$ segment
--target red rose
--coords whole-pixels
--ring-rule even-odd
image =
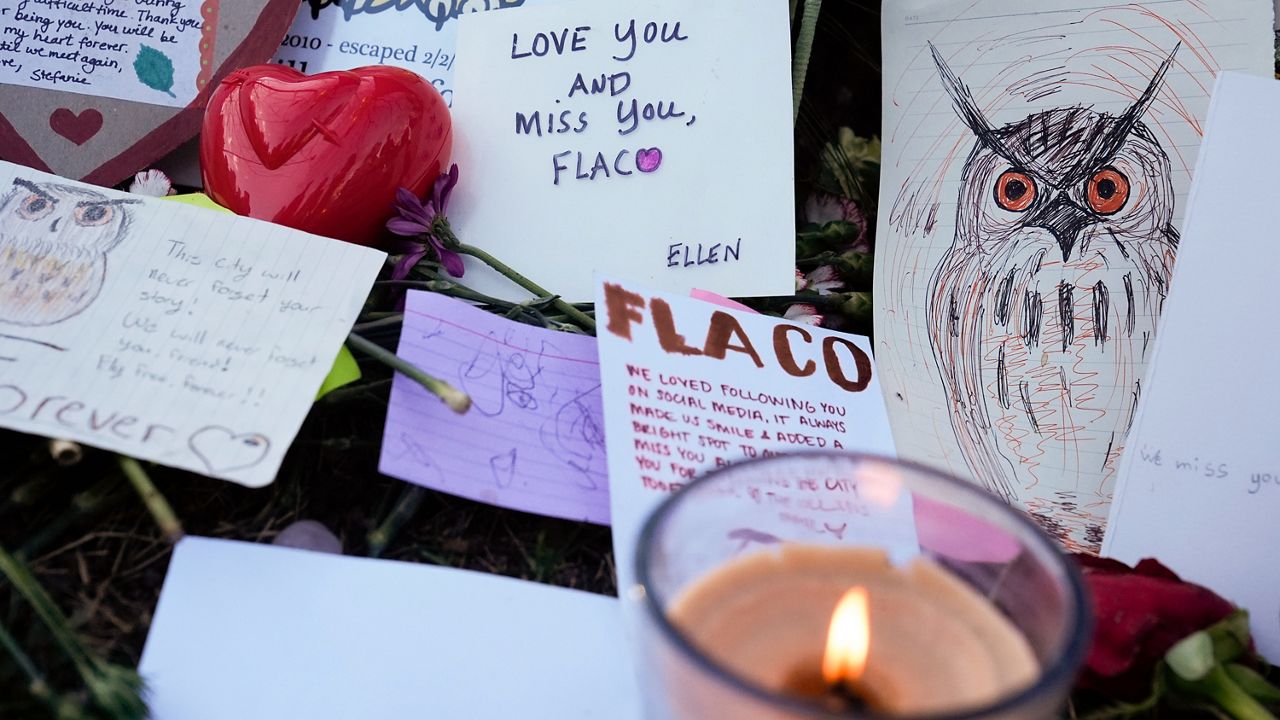
[[[1092,645],[1077,684],[1079,688],[1095,690],[1117,699],[1134,700],[1148,696],[1151,690],[1155,667],[1171,646],[1188,635],[1222,620],[1235,611],[1234,605],[1206,588],[1182,581],[1177,575],[1154,559],[1143,559],[1134,569],[1118,561],[1076,553],[1075,558],[1082,569],[1093,600],[1096,622]]]

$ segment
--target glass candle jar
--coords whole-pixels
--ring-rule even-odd
[[[637,584],[622,593],[636,618],[647,717],[662,720],[825,718],[841,717],[1050,718],[1058,713],[1089,643],[1091,620],[1085,591],[1077,568],[1029,518],[979,487],[922,466],[881,457],[835,453],[785,455],[740,463],[707,474],[665,500],[645,523],[635,559]],[[847,594],[860,599],[861,616],[833,623],[836,607]]]

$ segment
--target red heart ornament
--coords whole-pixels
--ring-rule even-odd
[[[103,116],[97,109],[88,108],[77,114],[67,108],[58,108],[49,116],[49,126],[53,131],[77,145],[82,145],[98,133],[103,124]]]
[[[451,120],[446,103],[430,83],[414,73],[394,67],[374,66],[308,76],[282,65],[260,65],[233,72],[216,88],[206,111],[200,146],[205,191],[214,201],[236,213],[359,244],[373,245],[383,238],[397,187],[404,187],[421,197],[446,167],[452,150]]]

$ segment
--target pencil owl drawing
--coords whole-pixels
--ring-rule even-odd
[[[934,47],[933,55],[941,82],[974,141],[961,174],[953,242],[932,274],[926,312],[929,337],[946,396],[946,406],[967,467],[988,490],[1024,507],[1070,548],[1096,550],[1101,542],[1116,464],[1135,410],[1177,249],[1170,161],[1153,132],[1142,122],[1177,52],[1176,46],[1130,105],[1115,115],[1080,106],[1053,108],[998,127],[986,117],[969,90]]]
[[[37,183],[15,178],[11,191],[0,200],[0,323],[24,326],[48,326],[77,315],[92,303],[101,290],[107,272],[107,255],[127,234],[131,219],[127,205],[136,201],[110,198],[89,188],[51,183]]]

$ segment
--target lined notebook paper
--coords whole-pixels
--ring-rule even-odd
[[[883,156],[875,272],[877,354],[899,454],[967,476],[1039,518],[1044,527],[1073,549],[1098,550],[1118,462],[1135,407],[1176,253],[1176,240],[1215,74],[1227,69],[1271,75],[1273,62],[1272,5],[1268,0],[1156,0],[1146,3],[990,0],[954,4],[917,0],[885,4],[883,23]]]
[[[0,425],[25,432],[64,438],[247,485],[260,486],[271,482],[385,259],[384,253],[243,217],[91,186],[0,162]]]
[[[417,383],[399,375],[394,379],[380,462],[381,472],[430,488],[513,509],[602,524],[609,522],[609,504],[596,339],[520,324],[439,294],[409,291],[398,355],[471,395],[473,405],[467,415],[457,415]]]

